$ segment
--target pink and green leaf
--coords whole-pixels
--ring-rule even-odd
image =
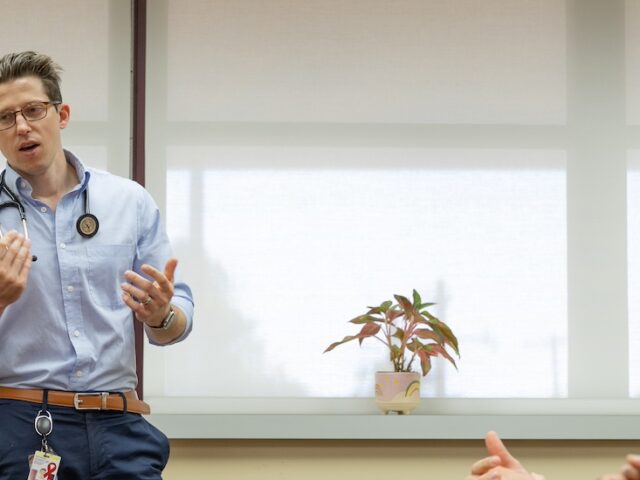
[[[405,297],[400,295],[394,295],[394,296],[398,303],[401,309],[406,313],[408,313],[413,312],[414,308],[412,303]]]
[[[458,340],[449,327],[443,322],[434,317],[431,321],[430,324],[434,330],[441,334],[445,338],[445,343],[451,346],[451,347],[456,353],[459,356]]]
[[[414,352],[417,350],[419,350],[423,347],[422,343],[415,339],[408,343],[407,344],[406,346],[409,351]]]
[[[437,334],[433,331],[425,328],[419,328],[414,331],[414,336],[415,334],[418,338],[425,339],[430,339],[440,343],[442,342],[443,338]]]
[[[380,330],[381,326],[376,323],[366,323],[361,330],[357,337],[359,337],[359,343],[362,344],[363,339],[376,335]]]
[[[401,349],[396,345],[391,345],[389,346],[390,352],[390,359],[392,363],[395,363],[395,360],[402,357],[403,353]]]
[[[393,309],[389,309],[386,313],[386,317],[387,321],[392,322],[397,318],[405,314],[400,310]]]
[[[330,345],[325,349],[324,353],[328,352],[332,350],[336,347],[340,345],[356,339],[359,337],[357,336],[345,336],[341,341],[335,342]]]
[[[419,307],[421,304],[421,298],[418,292],[414,289],[412,293],[413,297],[413,306],[417,309],[419,309]]]
[[[374,322],[384,322],[384,319],[373,316],[374,315],[364,314],[366,315],[361,315],[350,320],[349,321],[350,323],[359,324]]]
[[[358,339],[360,344],[362,344],[362,341],[366,338],[371,337],[376,335],[380,329],[380,325],[376,323],[366,323],[358,334],[350,336],[346,336],[340,341],[332,343],[323,353],[329,352],[339,345]]]
[[[396,329],[394,333],[391,336],[400,340],[403,340],[405,335],[405,331],[402,329],[398,327],[396,327]]]
[[[447,359],[457,370],[457,366],[455,361],[447,351],[444,347],[438,344],[428,344],[423,346],[423,351],[426,351],[429,355],[434,356],[440,355]]]
[[[425,309],[435,305],[437,304],[433,302],[426,302],[428,303],[423,303],[418,306],[415,307],[422,313],[422,310],[426,310]]]
[[[422,375],[425,376],[428,374],[431,369],[431,362],[429,354],[427,354],[424,350],[420,350],[417,352],[420,360],[421,369],[422,371]]]

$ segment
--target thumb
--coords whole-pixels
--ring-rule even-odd
[[[511,455],[495,431],[491,431],[486,434],[485,441],[486,447],[490,455],[498,456],[501,460],[502,467],[510,468],[515,468],[522,469],[523,467],[517,459]]]
[[[176,258],[172,258],[167,261],[167,262],[165,266],[164,273],[165,277],[173,284],[174,280],[174,274],[177,267],[178,261]]]

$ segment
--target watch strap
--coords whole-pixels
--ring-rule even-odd
[[[168,330],[173,322],[176,314],[174,308],[173,310],[173,306],[170,306],[170,308],[169,312],[158,326],[150,326],[150,328],[157,330]]]

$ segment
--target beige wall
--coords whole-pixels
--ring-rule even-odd
[[[339,440],[173,440],[172,455],[164,476],[165,480],[200,479],[221,479],[248,480],[267,479],[298,480],[387,479],[397,477],[424,479],[464,480],[471,463],[485,454],[481,441]],[[547,480],[593,480],[600,474],[615,471],[623,461],[624,455],[630,451],[640,452],[640,441],[506,441],[512,452],[531,470],[546,474]]]

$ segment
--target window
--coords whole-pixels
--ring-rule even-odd
[[[440,362],[422,385],[424,397],[467,399],[564,399],[570,397],[569,363],[568,174],[571,134],[568,128],[567,8],[562,2],[347,2],[167,1],[149,4],[149,43],[168,47],[149,50],[149,127],[148,188],[165,203],[168,228],[197,299],[197,323],[190,341],[168,349],[146,348],[145,392],[158,412],[184,411],[239,411],[259,398],[258,412],[280,411],[279,398],[296,405],[313,403],[311,411],[332,412],[337,404],[371,396],[373,371],[386,367],[383,355],[374,344],[346,345],[324,356],[326,345],[351,332],[347,321],[368,305],[415,288],[438,304],[436,313],[450,324],[462,342],[459,372]]]

